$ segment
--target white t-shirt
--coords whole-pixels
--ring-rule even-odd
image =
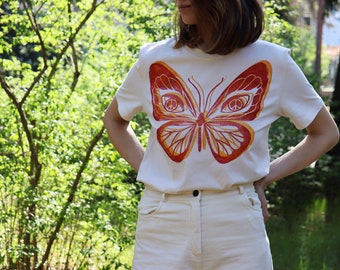
[[[281,116],[289,117],[298,129],[303,129],[310,124],[323,105],[323,101],[308,82],[298,66],[291,58],[288,49],[261,40],[227,55],[209,55],[198,49],[183,48],[173,49],[174,39],[169,39],[148,45],[141,48],[139,59],[134,65],[116,94],[119,112],[124,119],[129,120],[138,112],[146,112],[151,124],[151,130],[145,154],[136,179],[162,192],[173,193],[192,190],[220,190],[227,189],[236,184],[253,182],[268,174],[270,162],[268,143],[268,133],[270,125]]]

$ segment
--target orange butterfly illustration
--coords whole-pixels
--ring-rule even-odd
[[[272,73],[270,62],[262,61],[251,66],[238,76],[223,90],[219,96],[215,97],[214,93],[224,80],[224,78],[213,87],[205,98],[204,91],[198,82],[192,77],[187,80],[197,93],[193,93],[183,79],[173,69],[163,62],[156,62],[151,65],[149,70],[154,118],[158,121],[165,121],[157,130],[157,138],[160,144],[170,158],[176,162],[181,162],[189,155],[196,141],[199,152],[208,145],[215,160],[222,164],[228,163],[241,155],[252,143],[254,136],[254,130],[244,121],[250,121],[256,118],[262,109],[264,100],[269,88]]]

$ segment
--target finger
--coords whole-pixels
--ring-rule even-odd
[[[267,207],[262,207],[262,213],[264,221],[265,223],[267,221],[269,217],[269,213]]]

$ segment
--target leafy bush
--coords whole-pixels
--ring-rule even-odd
[[[132,0],[126,1],[77,0],[18,1],[11,0],[0,4],[0,81],[2,89],[0,101],[0,269],[46,269],[50,268],[105,269],[129,269],[136,218],[136,207],[142,186],[134,181],[136,175],[114,149],[104,132],[101,117],[113,95],[137,57],[141,44],[171,36],[173,1]],[[313,51],[310,38],[306,31],[298,29],[279,19],[271,9],[267,7],[267,29],[262,38],[290,47],[299,64],[309,73]],[[302,134],[297,132],[286,122],[280,120],[273,126],[271,143],[273,156],[280,154],[296,143]],[[135,117],[132,125],[144,145],[147,140],[149,125],[144,115],[140,114]],[[277,198],[271,197],[271,203],[280,206],[280,198],[285,198],[291,188],[288,184],[279,188],[273,187],[273,193],[281,191]],[[308,172],[305,184],[312,177]],[[313,180],[316,186],[320,182]]]
[[[41,1],[28,2],[11,0],[1,4],[1,57],[0,64],[2,93],[0,97],[1,128],[0,151],[0,240],[1,244],[0,257],[0,268],[13,269],[41,269],[49,267],[87,269],[94,266],[105,269],[109,268],[130,267],[121,255],[125,249],[129,250],[133,244],[137,202],[141,187],[132,181],[131,170],[114,149],[104,133],[102,115],[117,88],[136,59],[141,44],[163,37],[169,33],[170,27],[168,15],[172,7],[160,1],[138,0],[124,2],[118,1]],[[145,137],[146,126],[136,117],[135,127],[141,138]]]

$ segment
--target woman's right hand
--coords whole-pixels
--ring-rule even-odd
[[[105,113],[104,118],[104,124],[107,130],[110,139],[112,143],[123,158],[137,171],[138,171],[140,165],[144,155],[144,149],[138,140],[128,121],[127,121],[120,116],[118,109],[118,103],[115,97],[108,107]]]

